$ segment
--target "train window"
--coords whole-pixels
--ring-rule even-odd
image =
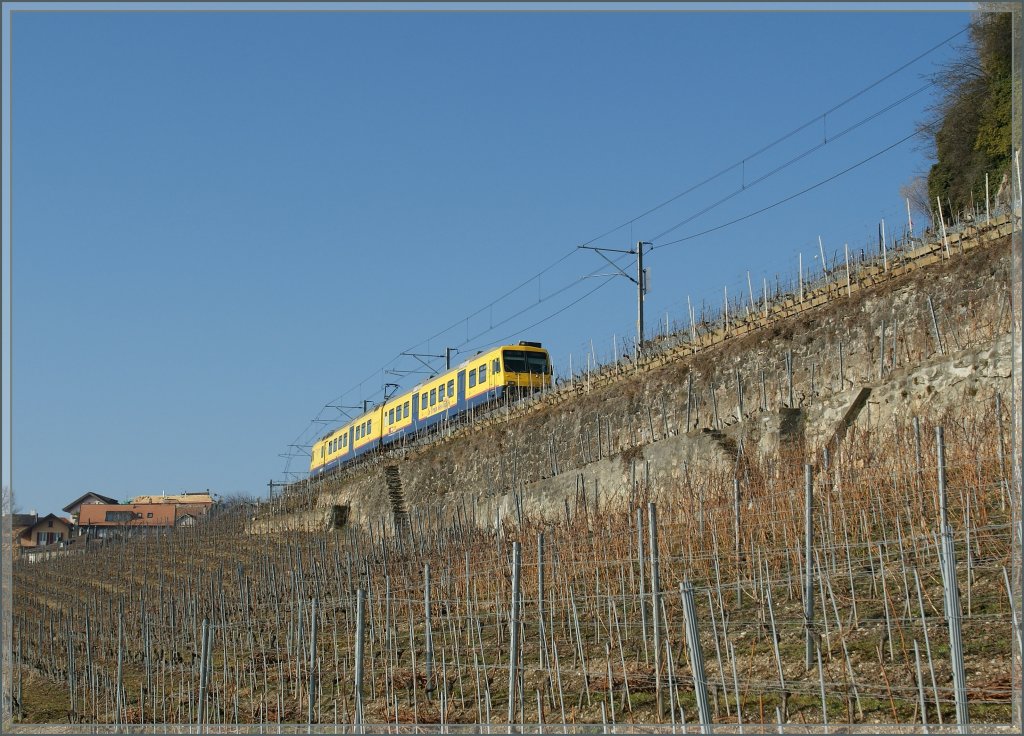
[[[529,372],[534,373],[546,374],[550,372],[550,367],[547,354],[538,352],[527,352],[526,356],[527,364]]]
[[[428,401],[428,395],[425,391],[421,396],[421,410],[426,410]]]
[[[320,454],[322,460],[324,457],[324,446],[321,446],[321,452]]]
[[[503,350],[504,362],[504,370],[507,372],[519,373],[526,372],[526,352],[519,350]]]
[[[347,447],[347,438],[348,438],[347,434],[342,436],[342,445],[343,447]]]
[[[361,425],[357,425],[355,429],[355,440],[359,440],[361,437]]]
[[[388,422],[389,424],[393,424],[395,420],[395,412],[394,408],[393,408],[389,410],[388,415]]]
[[[486,380],[487,374],[487,366],[488,365],[484,364],[479,367],[479,382],[483,384]]]
[[[367,432],[368,434],[372,433],[372,420],[367,420],[366,424],[367,426]]]
[[[404,417],[402,418],[408,418],[410,415],[410,403],[408,400],[404,405]]]
[[[477,375],[475,370],[470,370],[468,374],[469,376],[469,381],[468,386],[471,388],[476,386],[476,379]]]
[[[503,350],[504,360],[504,367],[507,372],[515,372],[520,373],[525,372],[547,374],[550,369],[547,354],[542,352],[511,350]]]
[[[430,406],[435,406],[437,399],[437,389],[431,389],[430,394]]]
[[[442,383],[438,388],[438,401],[443,401],[445,398],[445,384]]]
[[[450,398],[455,398],[455,383],[454,379],[448,380],[447,389],[447,393]]]

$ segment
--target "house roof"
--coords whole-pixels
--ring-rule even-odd
[[[79,526],[173,526],[176,515],[176,504],[151,503],[149,504],[87,504],[80,509]],[[108,513],[112,513],[112,517],[108,519]]]
[[[134,504],[212,504],[213,500],[211,496],[208,492],[191,492],[187,493],[164,495],[143,495],[133,498],[131,502]]]
[[[119,500],[94,492],[87,492],[67,505],[62,510],[69,513],[73,513],[74,508],[83,504],[91,497],[97,500],[95,502],[107,504],[117,504]]]
[[[21,536],[31,535],[32,530],[39,526],[44,522],[51,520],[59,522],[69,527],[73,524],[70,520],[51,513],[44,516],[38,517],[34,522],[24,528],[21,533]]]
[[[38,518],[36,514],[10,514],[12,529],[22,528],[31,526],[36,523],[37,518]]]

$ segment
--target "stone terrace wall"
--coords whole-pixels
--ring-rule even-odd
[[[601,500],[628,495],[638,474],[661,486],[678,478],[683,468],[716,470],[732,467],[741,448],[775,454],[786,443],[797,453],[814,453],[849,421],[887,423],[895,415],[936,415],[966,401],[988,401],[1011,394],[1011,333],[1019,331],[1019,305],[1013,303],[1011,224],[1005,220],[982,233],[950,243],[949,257],[940,241],[879,266],[861,269],[848,283],[842,270],[816,289],[771,305],[768,317],[750,314],[699,333],[695,342],[683,334],[653,347],[645,364],[617,363],[509,413],[503,410],[434,442],[391,452],[331,478],[311,483],[307,494],[293,494],[296,513],[262,518],[254,528],[321,528],[335,505],[347,510],[341,517],[357,523],[390,525],[399,506],[413,515],[463,516],[485,524],[523,509],[554,516],[579,499],[584,484],[592,504],[595,483]],[[397,465],[402,489],[388,493],[384,468]]]

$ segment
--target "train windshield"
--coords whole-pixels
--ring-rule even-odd
[[[515,350],[503,350],[504,372],[527,373],[548,374],[548,354],[539,352]]]

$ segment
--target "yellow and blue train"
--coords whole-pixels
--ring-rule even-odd
[[[316,476],[337,468],[372,450],[385,447],[405,437],[425,431],[444,420],[452,418],[482,405],[500,400],[509,393],[517,396],[551,386],[553,373],[548,351],[539,343],[523,341],[516,345],[503,345],[478,354],[457,367],[432,378],[374,408],[324,436],[312,446],[310,474]]]

